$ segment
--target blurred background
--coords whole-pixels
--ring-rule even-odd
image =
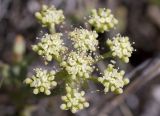
[[[0,116],[160,116],[160,0],[0,0]],[[43,60],[32,51],[31,46],[37,42],[36,37],[40,37],[48,30],[42,29],[41,25],[37,22],[33,14],[41,8],[42,4],[54,5],[58,8],[63,9],[66,17],[66,25],[58,27],[58,31],[64,32],[78,26],[87,27],[86,20],[90,10],[94,8],[98,8],[102,7],[106,8],[110,8],[115,16],[119,21],[117,29],[111,31],[103,34],[99,34],[100,49],[100,53],[104,53],[105,49],[105,42],[108,37],[112,37],[117,33],[121,33],[122,35],[129,36],[131,41],[135,42],[134,46],[137,51],[133,53],[129,64],[124,64],[118,61],[118,66],[127,71],[126,77],[130,78],[131,82],[125,89],[124,93],[118,96],[110,93],[106,94],[102,92],[96,92],[93,90],[104,89],[100,86],[90,82],[86,98],[90,103],[90,107],[75,114],[73,114],[69,111],[63,111],[59,108],[61,101],[58,92],[54,92],[54,94],[50,96],[40,95],[39,96],[33,95],[31,89],[27,88],[23,81],[27,76],[33,73],[32,69],[35,67],[44,67],[43,62]],[[108,61],[102,61],[96,65],[103,71]],[[45,68],[53,68],[54,61],[45,67]]]

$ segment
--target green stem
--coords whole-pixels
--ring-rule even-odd
[[[93,76],[87,79],[90,80],[96,83],[99,83],[98,78]]]
[[[56,60],[59,64],[63,61],[62,60],[60,57],[54,56],[54,60]]]
[[[68,74],[66,70],[60,70],[60,71],[56,73],[56,79],[59,80],[64,80],[68,79],[68,76],[67,78]]]
[[[99,58],[96,62],[96,63],[107,58],[112,57],[112,52],[110,52],[112,51],[108,52],[102,55],[103,56]]]
[[[112,51],[108,52],[102,55],[103,56],[103,60],[104,59],[111,57],[112,57],[112,52],[110,52]]]
[[[55,25],[53,24],[49,26],[49,30],[51,34],[57,33],[56,32]]]

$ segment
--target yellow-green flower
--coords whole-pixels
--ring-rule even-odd
[[[33,50],[43,57],[46,59],[44,60],[50,61],[54,59],[57,60],[59,60],[62,54],[66,51],[66,47],[65,47],[62,39],[61,38],[62,34],[60,33],[55,33],[53,34],[45,34],[42,38],[40,42],[36,45],[34,45],[32,46]]]
[[[129,79],[128,78],[124,78],[124,73],[126,72],[122,71],[118,71],[117,68],[116,70],[112,64],[109,64],[107,68],[104,72],[104,76],[103,77],[99,77],[98,80],[99,82],[103,84],[105,88],[104,91],[105,93],[111,91],[119,94],[123,92],[123,89],[124,85],[128,84],[129,83]]]
[[[116,56],[122,60],[123,61],[127,63],[129,62],[129,57],[131,57],[131,55],[134,49],[131,45],[130,41],[129,43],[129,38],[127,37],[123,37],[118,34],[117,36],[113,38],[113,40],[108,39],[107,42],[107,43],[109,46],[112,53],[112,56],[116,57]]]
[[[113,28],[118,24],[118,20],[115,18],[113,14],[111,14],[111,10],[103,8],[99,8],[98,10],[94,9],[91,11],[91,15],[88,22],[94,27],[97,32],[99,32],[103,33],[104,31],[108,31]]]
[[[78,111],[83,109],[90,106],[89,105],[89,104],[84,97],[85,93],[84,91],[78,92],[78,90],[76,89],[70,88],[72,87],[67,86],[66,89],[67,94],[64,96],[62,96],[62,100],[64,103],[59,107],[63,110],[69,110],[69,109],[73,112],[71,113],[76,113]]]
[[[35,70],[34,68],[35,74],[36,75],[33,75],[30,79],[29,77],[25,79],[25,83],[29,85],[34,88],[33,91],[34,94],[37,94],[41,92],[47,94],[45,95],[50,95],[51,93],[51,91],[50,90],[57,86],[57,82],[53,79],[55,79],[55,71],[52,71],[48,72],[47,70],[43,70],[40,68],[36,68]]]
[[[83,52],[91,50],[89,51],[96,51],[96,49],[98,45],[98,41],[95,39],[98,37],[98,33],[97,35],[96,31],[89,31],[86,29],[80,29],[76,28],[75,30],[69,33],[70,38],[74,43],[74,48],[78,49],[79,51],[83,51]]]
[[[85,53],[70,52],[68,56],[66,56],[66,58],[61,64],[61,66],[65,68],[68,73],[71,77],[73,80],[74,78],[74,80],[79,78],[80,77],[85,79],[90,77],[89,76],[93,70],[93,66],[92,65],[94,61],[92,57],[89,55],[88,55]]]
[[[62,10],[58,10],[53,6],[49,7],[45,5],[44,6],[43,4],[42,9],[40,12],[36,12],[35,16],[36,16],[37,19],[41,22],[42,26],[47,27],[53,27],[57,24],[59,24],[64,21],[65,17],[64,18],[63,11]]]

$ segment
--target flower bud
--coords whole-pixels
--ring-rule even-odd
[[[104,31],[108,31],[113,28],[118,24],[118,20],[116,19],[115,18],[109,9],[101,8],[97,10],[95,10],[95,9],[91,11],[91,15],[88,22],[94,27],[97,32],[99,32],[103,33]]]
[[[121,37],[119,34],[115,37],[114,37],[112,41],[109,39],[108,38],[107,43],[111,50],[112,54],[113,57],[117,57],[119,58],[126,63],[130,62],[129,61],[129,57],[131,57],[131,55],[134,49],[133,48],[131,45],[130,41],[129,43],[129,38],[127,37]]]
[[[57,84],[58,83],[54,81],[54,77],[55,73],[54,71],[48,72],[47,70],[43,70],[40,68],[36,68],[35,70],[34,68],[35,74],[36,75],[34,75],[30,78],[28,78],[25,80],[26,84],[31,85],[29,86],[34,88],[33,93],[35,94],[39,94],[37,93],[42,92],[46,94],[46,95],[50,95],[51,93],[50,89],[54,88]]]
[[[109,64],[107,68],[104,72],[104,76],[103,77],[99,77],[98,81],[103,84],[105,88],[104,87],[104,91],[105,93],[110,91],[116,93],[120,94],[121,93],[123,92],[123,89],[122,89],[125,85],[129,83],[129,79],[125,78],[124,80],[123,76],[124,78],[124,71],[118,71],[117,68],[116,70],[112,64]]]

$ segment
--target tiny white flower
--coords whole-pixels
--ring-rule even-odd
[[[94,61],[92,57],[90,55],[86,55],[86,53],[80,53],[74,52],[70,52],[68,56],[66,58],[62,64],[61,62],[61,66],[65,68],[69,75],[70,74],[72,78],[73,76],[73,79],[80,78],[89,78],[89,74],[93,71],[93,67],[92,65]]]
[[[40,51],[40,54],[38,54],[45,58],[45,60],[50,61],[54,59],[58,60],[61,56],[66,50],[67,49],[64,45],[63,40],[61,38],[62,34],[60,33],[56,33],[52,34],[45,34],[42,38],[40,42],[36,45],[33,45],[32,47],[34,51],[39,53]]]
[[[34,94],[38,94],[39,92],[43,92],[47,95],[50,95],[51,94],[50,89],[51,89],[57,86],[57,82],[55,81],[54,80],[55,76],[55,72],[53,71],[49,72],[46,70],[42,70],[41,68],[37,68],[33,70],[35,70],[35,75],[34,75],[30,78],[26,78],[25,83],[30,85],[30,86],[34,88],[33,92]]]
[[[45,27],[56,26],[54,25],[59,24],[64,21],[65,17],[64,18],[63,11],[62,10],[58,10],[53,6],[49,7],[45,5],[44,6],[43,4],[42,9],[40,12],[36,12],[35,17],[36,15],[36,18],[43,24],[41,25]]]
[[[129,62],[129,57],[131,57],[131,55],[134,50],[134,49],[129,41],[129,38],[127,37],[123,37],[118,34],[116,34],[118,35],[114,37],[113,40],[108,39],[107,42],[107,43],[111,50],[113,56],[116,57],[120,58],[121,60],[127,63]]]
[[[78,92],[78,90],[76,89],[74,89],[70,87],[67,85],[66,88],[66,92],[67,92],[66,96],[62,96],[62,100],[64,103],[59,107],[63,110],[69,110],[69,109],[73,112],[71,113],[76,113],[78,111],[83,109],[90,106],[89,105],[89,104],[84,97],[85,93],[84,91]]]
[[[95,9],[94,9],[91,11],[91,15],[88,22],[94,27],[97,32],[101,32],[103,33],[104,31],[108,31],[116,26],[114,25],[117,25],[118,21],[113,15],[109,9],[101,8],[97,10]]]
[[[104,72],[104,76],[103,77],[99,77],[98,80],[99,82],[103,84],[105,88],[104,91],[105,93],[111,91],[119,94],[123,92],[123,89],[121,88],[125,87],[123,86],[129,83],[129,79],[125,78],[124,77],[124,71],[120,71],[120,73],[117,69],[116,70],[112,64],[109,64],[107,68]]]
[[[96,51],[96,49],[98,45],[98,41],[95,39],[99,36],[98,35],[95,31],[89,31],[86,29],[80,29],[76,28],[75,30],[69,33],[70,38],[74,43],[74,47],[80,51],[84,51],[83,52],[91,50],[89,51]]]

